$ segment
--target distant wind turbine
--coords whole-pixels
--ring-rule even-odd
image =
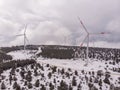
[[[26,49],[26,42],[30,42],[29,41],[26,35],[27,27],[27,23],[24,28],[24,33],[23,34],[19,34],[15,36],[24,36],[24,52]]]
[[[89,33],[87,29],[83,23],[78,16],[78,20],[79,18],[80,23],[87,34],[83,41],[82,42],[80,46],[81,48],[86,40],[87,40],[87,45],[86,54],[86,58],[87,60],[85,66],[87,66],[89,62],[89,56],[88,58],[89,50],[89,41],[90,35],[98,35],[111,34],[109,32],[105,32],[95,33]]]

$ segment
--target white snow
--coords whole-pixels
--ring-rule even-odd
[[[39,57],[41,58],[37,58],[37,63],[40,63],[44,68],[44,70],[43,71],[39,69],[37,71],[39,74],[44,73],[44,80],[40,80],[40,83],[43,84],[52,82],[52,84],[55,77],[57,81],[63,80],[64,81],[68,84],[70,84],[74,75],[75,77],[76,77],[77,82],[78,83],[82,82],[82,90],[89,90],[88,85],[85,81],[85,75],[80,73],[83,69],[87,74],[86,74],[88,78],[92,77],[88,74],[90,71],[94,71],[96,76],[98,70],[102,70],[105,74],[106,71],[109,71],[112,79],[110,79],[111,84],[115,84],[113,85],[116,86],[120,87],[120,84],[116,83],[116,82],[120,76],[120,73],[116,72],[113,72],[112,70],[113,66],[115,68],[120,68],[120,63],[113,65],[108,63],[113,60],[106,61],[102,60],[89,60],[89,62],[88,66],[85,66],[86,63],[87,62],[81,59],[74,60],[72,59],[53,59],[43,58]],[[40,47],[38,51],[33,51],[27,50],[24,52],[23,50],[13,51],[15,52],[10,52],[7,54],[12,55],[13,59],[29,59],[33,57],[37,54],[41,52],[41,48]],[[72,76],[70,78],[64,77],[66,78],[62,78],[65,76],[57,73],[54,73],[51,79],[48,78],[48,73],[52,71],[48,69],[53,66],[57,66],[57,69],[61,69],[64,68],[66,72],[69,69],[67,68],[71,68],[72,71],[71,72]],[[37,79],[41,79],[42,78],[41,75],[37,76],[34,76],[34,69],[31,69],[29,64],[25,69],[26,73],[29,69],[32,73],[32,79],[31,83],[34,84]],[[20,87],[25,87],[21,77],[19,73],[17,72],[16,71],[17,83],[22,86]],[[9,72],[12,70],[10,69],[3,72],[2,75],[5,76],[5,80],[9,80]],[[103,82],[102,90],[109,90],[109,89],[110,86],[104,83]],[[12,86],[10,86],[9,81],[5,81],[7,87],[8,87],[12,90]],[[32,89],[29,90],[38,90],[41,88],[36,88],[34,85]],[[76,75],[74,73],[75,70],[77,70],[79,75],[80,76],[75,76]],[[77,90],[77,86],[72,88],[74,89],[72,90]],[[58,81],[56,84],[56,87],[60,85],[59,84]],[[99,88],[98,84],[93,84],[98,88]],[[106,76],[102,76],[101,79],[103,80],[105,77]],[[46,67],[47,64],[51,65],[50,66],[50,67]],[[47,90],[49,90],[49,86],[46,86]],[[18,68],[16,68],[20,70],[22,69]],[[56,90],[57,90],[57,88],[53,89]],[[82,79],[83,77],[83,81]],[[107,86],[108,88],[106,88]],[[13,83],[12,84],[13,86]]]
[[[37,52],[34,54],[38,54],[42,52],[41,47],[39,47]]]
[[[13,51],[8,53],[8,55],[11,55],[12,56],[14,60],[21,59],[19,60],[24,59],[30,59],[33,58],[31,57],[35,55],[33,54],[37,51],[33,50],[32,51],[30,50],[24,50],[26,51],[22,50],[16,50],[18,51]]]
[[[81,59],[76,60],[70,59],[72,60],[68,59],[50,59],[38,58],[37,62],[38,60],[38,62],[47,63],[51,65],[58,66],[58,67],[71,68],[76,70],[80,70],[93,71],[103,70],[104,72],[106,65],[105,63],[107,62],[103,61],[95,60],[96,61],[91,60],[91,62],[87,65],[89,66],[85,66],[86,62]],[[112,64],[111,67],[113,67]]]

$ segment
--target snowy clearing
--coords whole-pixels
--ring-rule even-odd
[[[14,60],[21,59],[21,60],[24,59],[28,59],[33,58],[31,57],[35,55],[33,54],[37,51],[35,50],[30,51],[32,50],[25,50],[27,51],[21,50],[16,51],[10,52],[7,54],[12,56]]]

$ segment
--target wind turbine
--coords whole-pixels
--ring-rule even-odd
[[[27,23],[24,28],[24,32],[25,33],[21,34],[15,36],[24,36],[24,52],[26,49],[26,42],[30,42],[29,41],[26,35],[27,27]]]
[[[89,56],[88,58],[89,50],[89,41],[90,35],[98,35],[111,34],[109,32],[105,32],[95,33],[89,33],[87,29],[83,23],[80,19],[78,16],[78,18],[80,22],[80,23],[85,31],[87,35],[86,36],[82,42],[80,46],[81,48],[86,40],[87,40],[87,45],[86,54],[86,58],[87,60],[85,66],[87,66],[89,62]]]

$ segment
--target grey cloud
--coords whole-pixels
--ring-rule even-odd
[[[5,33],[9,34],[11,33],[12,35],[22,33],[24,25],[28,23],[28,28],[27,33],[28,37],[31,42],[31,43],[38,44],[54,43],[55,44],[63,44],[64,42],[65,37],[66,37],[70,40],[67,40],[68,43],[74,45],[79,44],[84,39],[85,35],[85,33],[81,26],[77,17],[79,16],[83,21],[89,32],[94,32],[92,33],[101,32],[112,32],[112,34],[103,36],[92,36],[90,40],[95,42],[104,41],[108,43],[120,43],[119,31],[120,25],[119,26],[120,20],[120,12],[119,14],[120,8],[120,1],[118,0],[112,1],[114,0],[91,0],[93,1],[87,0],[51,0],[53,1],[47,0],[8,0],[1,0],[0,8],[0,20],[4,21],[5,22],[0,23],[0,33]],[[12,44],[22,44],[23,38],[21,37],[22,38],[15,37],[17,38],[11,38],[11,39],[6,37],[5,40],[10,42],[12,46]]]

